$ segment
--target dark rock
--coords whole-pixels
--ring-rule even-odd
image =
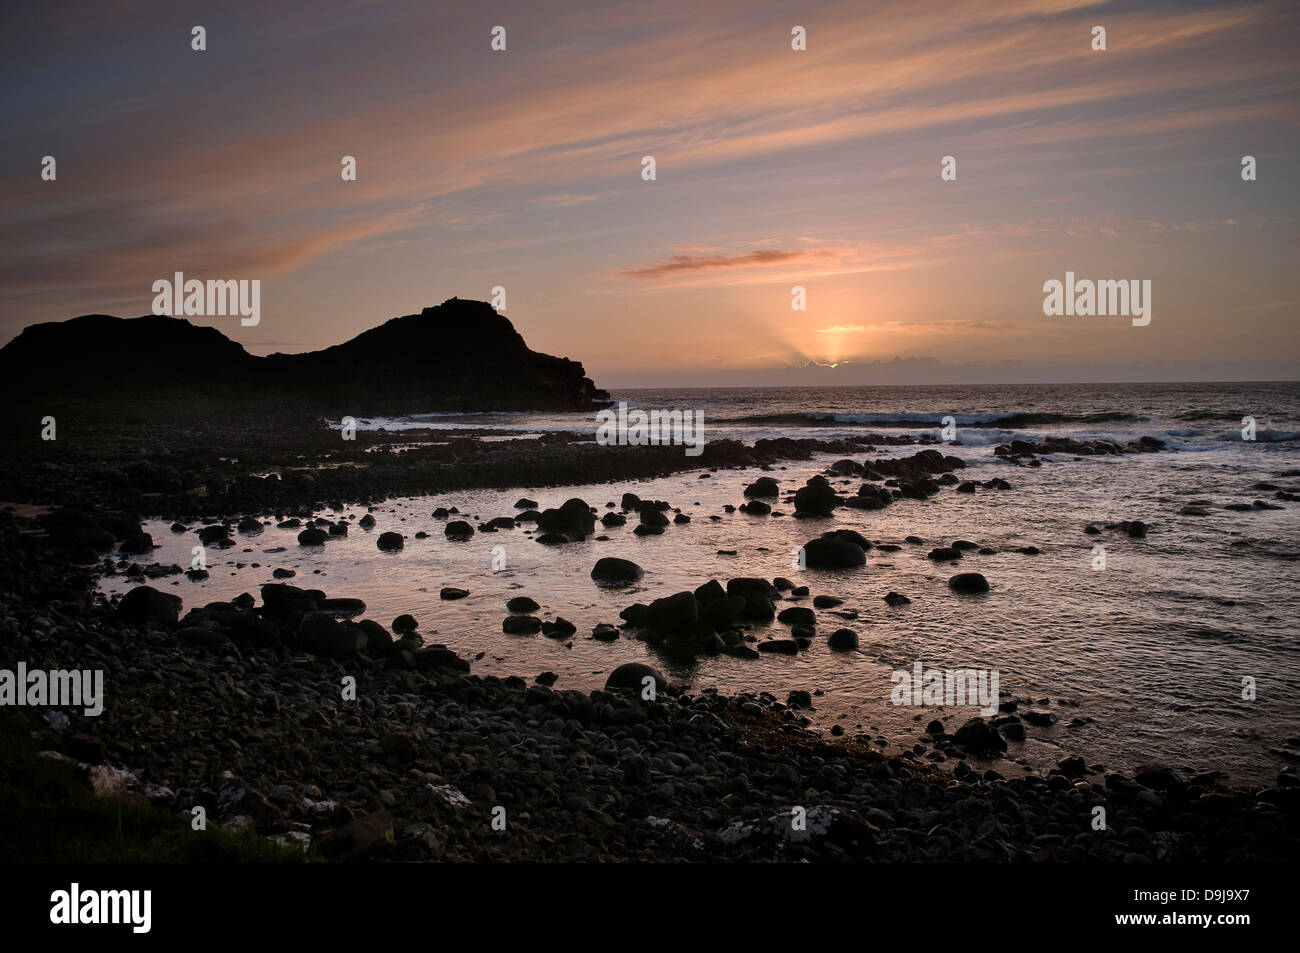
[[[794,499],[797,515],[817,517],[830,515],[834,508],[843,502],[824,477],[814,476],[808,480],[807,484],[796,491]]]
[[[333,616],[324,612],[311,612],[304,615],[298,627],[298,644],[304,650],[324,658],[345,659],[365,651],[369,642],[364,630],[359,625],[338,622]]]
[[[656,631],[667,634],[684,634],[693,632],[699,617],[699,606],[692,592],[681,592],[655,600],[649,604],[645,618],[645,624]]]
[[[451,649],[442,645],[432,645],[419,649],[413,653],[413,659],[417,670],[441,670],[465,672],[470,672],[470,664],[462,659]]]
[[[970,719],[956,731],[955,740],[961,747],[973,753],[998,753],[1006,750],[1006,742],[997,728],[978,717]]]
[[[526,615],[508,616],[502,623],[502,630],[505,634],[520,635],[529,635],[539,633],[542,628],[542,621],[534,616]]]
[[[982,574],[975,572],[958,573],[951,577],[948,582],[949,588],[956,592],[971,594],[988,592],[990,588],[987,580]]]
[[[865,565],[867,561],[866,552],[861,546],[843,539],[832,537],[820,537],[807,542],[803,548],[807,568],[826,569],[850,568]]]
[[[777,620],[783,623],[793,625],[798,624],[815,625],[816,621],[815,611],[806,607],[790,607],[781,611],[777,616]]]
[[[164,593],[148,586],[138,586],[126,593],[122,598],[115,611],[116,617],[123,622],[137,624],[156,624],[173,625],[177,623],[183,603],[179,597],[169,593]]]
[[[605,685],[606,689],[617,688],[623,688],[632,689],[638,692],[642,690],[645,678],[652,678],[658,692],[666,691],[668,687],[667,681],[659,671],[650,666],[640,663],[630,662],[618,666],[608,677]]]
[[[594,532],[595,518],[589,505],[583,500],[576,498],[567,499],[558,509],[549,509],[542,511],[537,521],[540,529],[545,532],[562,533],[576,539],[582,539]]]
[[[567,620],[557,616],[554,621],[544,621],[542,624],[542,632],[546,637],[560,639],[571,637],[576,633],[576,626]]]
[[[315,527],[311,527],[301,531],[297,537],[298,544],[306,546],[311,545],[322,545],[329,539],[329,534],[325,531]]]
[[[444,529],[444,534],[446,538],[456,541],[464,541],[470,539],[474,534],[474,528],[467,522],[463,520],[455,520],[448,522]]]
[[[779,495],[779,486],[776,480],[771,477],[764,476],[759,478],[745,488],[744,495],[748,497],[775,497]]]
[[[632,561],[615,557],[603,557],[597,561],[590,574],[591,578],[598,583],[609,584],[627,584],[640,579],[643,574],[642,568]]]
[[[841,651],[852,650],[858,648],[860,643],[859,637],[855,631],[845,628],[836,630],[828,637],[828,644],[830,648]]]

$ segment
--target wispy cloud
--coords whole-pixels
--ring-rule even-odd
[[[732,255],[715,254],[711,255],[675,255],[668,259],[637,268],[627,269],[622,273],[631,276],[645,278],[660,278],[677,274],[705,272],[726,269],[775,266],[825,257],[827,253],[767,249]]]

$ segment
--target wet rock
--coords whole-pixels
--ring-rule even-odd
[[[318,656],[334,659],[346,659],[365,651],[368,645],[368,640],[363,629],[356,625],[337,621],[333,616],[324,612],[312,612],[304,615],[298,627],[298,645],[306,651]]]
[[[766,621],[775,618],[774,599],[779,597],[779,593],[771,583],[764,579],[749,577],[739,577],[728,581],[726,589],[728,597],[739,597],[746,601],[740,617],[746,620],[757,621]]]
[[[685,634],[693,632],[699,617],[699,605],[692,592],[681,592],[655,600],[649,604],[645,617],[645,625],[663,634]]]
[[[568,638],[576,634],[576,626],[558,615],[554,621],[543,621],[542,626],[542,634],[549,638],[560,639]]]
[[[115,611],[116,618],[127,623],[148,625],[152,624],[173,625],[177,623],[182,606],[182,600],[173,594],[161,592],[149,586],[137,586],[123,596]]]
[[[949,588],[955,592],[969,594],[986,593],[990,589],[988,581],[982,574],[975,572],[967,572],[954,575],[948,581]]]
[[[866,552],[862,547],[850,541],[832,536],[813,539],[804,545],[803,550],[806,567],[817,569],[830,569],[851,568],[865,565],[867,561]]]
[[[413,653],[413,661],[416,668],[422,671],[436,670],[461,672],[466,673],[470,671],[470,664],[459,657],[454,651],[443,645],[432,645],[419,649]]]
[[[744,495],[748,497],[775,497],[779,495],[779,484],[773,477],[762,476],[745,488]]]
[[[860,643],[859,636],[852,630],[843,628],[835,631],[828,637],[828,644],[830,648],[841,651],[857,649]]]
[[[841,499],[824,477],[815,476],[810,478],[805,486],[796,491],[794,499],[797,516],[818,517],[829,516],[836,506],[840,505]]]
[[[549,509],[542,511],[537,521],[539,528],[545,532],[562,533],[574,539],[582,539],[594,531],[595,517],[589,504],[578,498],[567,499],[558,509]]]
[[[366,610],[366,605],[364,601],[358,598],[341,597],[316,600],[320,609],[332,615],[349,618],[358,615]]]
[[[1120,528],[1129,536],[1133,538],[1144,538],[1147,536],[1149,527],[1144,521],[1125,521],[1120,524]]]
[[[979,717],[972,717],[955,732],[955,740],[963,748],[972,753],[996,754],[1006,750],[1006,742],[998,729]]]
[[[855,496],[845,498],[843,502],[846,507],[854,509],[875,510],[890,505],[894,499],[893,494],[889,488],[869,483],[861,485]]]
[[[444,534],[447,539],[455,541],[464,541],[470,539],[474,534],[474,529],[467,521],[461,520],[454,520],[449,522],[444,529]]]
[[[656,669],[642,663],[629,662],[618,666],[608,677],[605,685],[606,689],[617,688],[633,689],[639,693],[645,684],[644,679],[649,678],[653,680],[657,691],[662,692],[667,690],[668,684],[663,675]]]
[[[806,607],[791,607],[783,610],[777,615],[777,620],[785,624],[794,625],[798,624],[807,625],[816,625],[816,615],[814,611]]]
[[[613,585],[625,584],[637,581],[643,576],[643,569],[633,561],[616,557],[603,557],[597,561],[590,574],[591,578],[598,583]]]
[[[520,635],[529,635],[539,633],[543,627],[540,619],[534,616],[526,615],[508,616],[502,623],[502,630],[505,634]]]

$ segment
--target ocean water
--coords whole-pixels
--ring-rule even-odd
[[[935,716],[955,730],[974,710],[893,705],[891,673],[913,667],[997,670],[1002,691],[1061,717],[1010,748],[1001,772],[1046,768],[1068,753],[1123,771],[1154,760],[1195,771],[1220,770],[1237,782],[1266,782],[1300,752],[1300,504],[1277,499],[1264,484],[1300,490],[1300,384],[1268,384],[1098,385],[626,391],[613,394],[634,408],[701,411],[705,439],[888,434],[938,435],[943,416],[956,419],[956,444],[944,450],[968,461],[962,479],[1004,478],[1013,489],[960,494],[948,487],[927,501],[901,500],[877,512],[839,508],[828,520],[794,520],[791,505],[776,504],[783,517],[723,513],[724,504],[738,505],[760,470],[692,470],[660,479],[556,488],[524,487],[395,499],[372,508],[378,525],[314,548],[297,547],[295,530],[266,529],[225,550],[208,549],[210,579],[197,583],[173,576],[154,582],[194,606],[256,590],[278,566],[296,570],[292,583],[367,601],[365,616],[387,624],[401,612],[415,615],[425,640],[453,646],[481,674],[558,674],[557,688],[597,689],[622,661],[647,661],[692,690],[815,692],[812,725],[883,738],[891,749],[912,744]],[[629,632],[612,644],[587,638],[596,623],[617,624],[624,606],[735,576],[788,577],[814,594],[836,595],[860,616],[851,622],[820,609],[815,644],[795,657],[703,658],[685,664],[661,658]],[[578,496],[603,512],[626,491],[669,502],[693,520],[655,537],[634,537],[635,520],[581,543],[542,547],[524,527],[449,542],[432,509],[455,505],[472,524],[512,513],[521,495],[551,507]],[[413,440],[435,439],[417,431],[471,427],[508,433],[595,432],[595,415],[518,414],[435,415],[362,421],[362,426],[411,429]],[[1102,457],[1047,456],[1040,468],[1017,467],[994,456],[996,444],[1055,434],[1126,442],[1148,434],[1166,441],[1166,452]],[[797,570],[793,556],[801,544],[835,527],[855,529],[874,542],[900,544],[899,552],[871,551],[866,568],[839,571]],[[538,600],[543,618],[565,617],[579,628],[572,640],[504,635],[505,601],[520,593]],[[601,589],[588,576],[597,558],[629,557],[647,570],[644,579],[628,589]],[[145,527],[161,547],[141,561],[188,565],[194,534],[176,535],[162,521]],[[838,458],[831,455],[775,467],[767,473],[791,491]],[[929,548],[961,538],[998,551],[942,565],[926,559]],[[980,571],[993,587],[985,596],[957,596],[946,583],[958,571]],[[1087,536],[1083,527],[1136,519],[1151,526],[1144,540],[1114,530]],[[860,651],[832,652],[824,637],[843,626],[860,634]],[[402,553],[379,553],[374,538],[387,529],[408,536]],[[788,626],[776,622],[751,631],[758,640],[788,636]],[[911,455],[913,447],[883,447],[856,460]],[[1283,507],[1237,512],[1223,507],[1259,499]],[[440,601],[443,585],[469,589],[467,600]],[[914,600],[896,609],[882,600],[891,589]],[[862,480],[835,477],[836,488],[851,496]],[[122,593],[130,581],[109,575],[103,589]],[[1179,514],[1193,500],[1206,506],[1206,517]],[[1242,439],[1245,416],[1256,421],[1256,440]],[[320,515],[359,519],[365,507]],[[1096,544],[1106,549],[1105,570],[1094,569]],[[1255,698],[1242,697],[1246,679],[1253,680]],[[1040,555],[1014,552],[1032,544]]]

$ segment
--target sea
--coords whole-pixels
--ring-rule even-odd
[[[257,590],[278,566],[296,571],[291,583],[366,601],[366,616],[387,625],[399,614],[412,613],[426,642],[452,646],[480,675],[557,676],[556,689],[597,690],[623,661],[647,662],[689,692],[809,694],[808,731],[870,737],[885,752],[913,746],[936,717],[952,732],[977,712],[966,706],[897,704],[898,673],[926,669],[996,672],[1003,697],[1058,718],[1009,746],[1006,758],[976,765],[1005,775],[1048,770],[1067,754],[1122,772],[1155,762],[1193,774],[1216,770],[1235,783],[1269,783],[1300,758],[1300,502],[1285,497],[1300,490],[1300,383],[1107,384],[613,390],[630,409],[698,411],[705,440],[888,435],[951,437],[942,451],[966,460],[960,479],[1006,479],[1012,489],[957,493],[949,486],[927,500],[902,499],[879,511],[839,508],[829,520],[793,519],[793,506],[777,502],[770,516],[723,511],[745,502],[744,487],[763,474],[792,491],[845,455],[835,453],[748,470],[689,469],[665,478],[556,487],[528,486],[393,499],[370,508],[378,525],[318,547],[298,547],[295,528],[239,536],[235,548],[208,551],[209,579],[164,578],[155,582],[193,607]],[[593,625],[620,623],[620,609],[704,584],[740,576],[784,577],[809,588],[809,597],[785,604],[809,606],[817,594],[844,600],[835,610],[817,609],[817,637],[797,656],[663,658],[628,630],[614,643],[589,638]],[[550,508],[577,496],[604,513],[625,492],[666,502],[692,519],[657,536],[634,536],[635,520],[564,547],[539,545],[525,526],[449,542],[433,509],[453,506],[472,523],[515,513],[520,497]],[[565,431],[596,436],[597,415],[520,412],[360,418],[358,427],[412,432],[412,443],[440,443],[444,431],[471,429],[487,440]],[[1163,452],[1107,456],[1047,455],[1036,469],[997,457],[997,445],[1057,435],[1126,443],[1148,435],[1164,442]],[[816,535],[840,527],[901,549],[870,551],[866,567],[847,570],[798,569],[798,549]],[[565,618],[578,628],[570,640],[503,634],[506,601],[518,594],[534,598],[544,619]],[[160,547],[139,561],[189,565],[195,539],[158,520],[145,526]],[[632,559],[646,575],[632,587],[611,590],[592,583],[589,570],[602,555]],[[958,571],[979,571],[991,584],[987,595],[954,594],[946,580]],[[978,544],[958,564],[934,562],[926,554],[957,539]],[[831,651],[825,637],[839,627],[859,634],[857,651]],[[388,529],[407,536],[402,552],[380,552],[373,538]],[[857,462],[911,455],[918,447],[880,445]],[[776,621],[749,632],[756,642],[789,636],[789,626]],[[1145,539],[1108,527],[1134,519],[1149,524]],[[101,583],[110,595],[130,589],[132,580],[110,574]],[[368,509],[354,506],[319,515],[356,522]],[[836,490],[853,495],[862,478],[835,476]],[[441,587],[467,588],[469,598],[444,602]],[[908,596],[910,604],[892,607],[882,598],[891,591]]]

